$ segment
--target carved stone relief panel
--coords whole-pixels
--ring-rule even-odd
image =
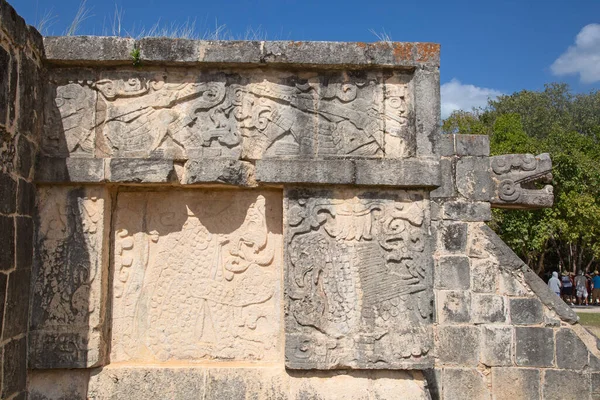
[[[50,95],[54,102],[50,102],[49,119],[46,125],[46,148],[66,143],[60,151],[88,153],[91,145],[98,157],[145,157],[183,159],[203,157],[219,157],[253,159],[273,157],[387,157],[398,158],[414,156],[416,143],[415,134],[412,75],[388,72],[347,71],[343,72],[293,72],[252,70],[212,71],[171,70],[145,71],[127,70],[102,72],[91,80],[74,80],[64,76],[53,78],[57,86]]]
[[[94,187],[39,187],[38,192],[38,218],[33,276],[33,295],[31,316],[30,349],[30,368],[82,368],[103,365],[106,360],[106,327],[105,323],[107,290],[108,252],[108,235],[104,235],[110,214],[110,198],[104,188]]]
[[[282,216],[282,201],[280,192],[260,191],[193,190],[169,192],[121,192],[118,196],[114,224],[113,328],[111,362],[138,360],[150,362],[219,360],[224,361],[259,361],[272,362],[281,358],[282,348],[281,326]]]
[[[429,206],[423,191],[373,191],[353,189],[336,190],[295,189],[286,191],[285,204],[285,253],[286,367],[294,369],[327,369],[346,368],[369,369],[414,369],[427,367],[430,363],[432,308],[432,247],[429,229]]]

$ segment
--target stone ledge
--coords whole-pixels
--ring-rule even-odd
[[[140,49],[140,62],[150,64],[221,64],[244,65],[289,65],[325,68],[360,68],[370,66],[376,66],[394,68],[439,68],[440,45],[435,43],[405,42],[377,42],[373,43],[351,42],[242,41],[212,41],[164,38],[145,38],[138,41],[126,38],[95,36],[57,36],[45,38],[46,60],[53,64],[69,65],[98,64],[128,65],[132,63],[131,51],[135,48]],[[330,56],[335,53],[335,60]]]

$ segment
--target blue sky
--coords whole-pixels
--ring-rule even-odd
[[[526,0],[504,1],[468,0],[456,1],[440,0],[418,1],[397,0],[393,1],[365,0],[360,1],[264,0],[211,1],[195,0],[86,0],[90,16],[81,25],[78,34],[110,34],[116,8],[121,11],[121,35],[138,35],[158,24],[162,29],[194,22],[199,37],[212,34],[219,26],[221,36],[239,38],[251,37],[254,31],[260,39],[278,40],[373,41],[379,40],[371,31],[389,36],[393,41],[426,41],[442,43],[441,73],[444,117],[453,109],[483,105],[488,97],[524,89],[539,90],[546,83],[558,81],[569,83],[576,93],[600,89],[600,0]],[[55,17],[46,34],[63,34],[73,19],[82,0],[8,0],[29,23],[35,26],[45,13]]]

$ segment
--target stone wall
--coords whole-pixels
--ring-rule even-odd
[[[34,164],[41,136],[43,72],[42,68],[43,48],[42,38],[36,30],[27,26],[22,18],[18,16],[9,4],[2,0],[0,5],[0,215],[0,349],[2,356],[0,363],[0,377],[1,383],[0,399],[24,399],[26,395],[27,345],[29,299],[33,246],[35,189],[33,183]]]
[[[600,397],[599,351],[596,338],[578,324],[576,315],[486,226],[492,207],[527,209],[552,206],[552,188],[532,184],[549,180],[552,164],[548,154],[491,156],[486,136],[439,135],[439,46],[431,43],[219,42],[152,38],[58,37],[42,39],[1,0],[0,73],[0,132],[2,136],[0,295],[3,301],[1,398],[62,399],[145,399],[149,398],[368,399],[588,399]]]

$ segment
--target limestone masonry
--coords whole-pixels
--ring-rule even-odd
[[[43,38],[0,0],[0,233],[1,399],[78,399],[585,399],[600,398],[600,354],[596,338],[577,323],[577,316],[484,224],[491,219],[491,207],[526,209],[552,206],[553,194],[550,184],[552,164],[549,155],[516,154],[490,157],[487,136],[440,134],[439,45],[430,43],[228,42],[154,38],[138,40],[110,37],[53,37]]]

